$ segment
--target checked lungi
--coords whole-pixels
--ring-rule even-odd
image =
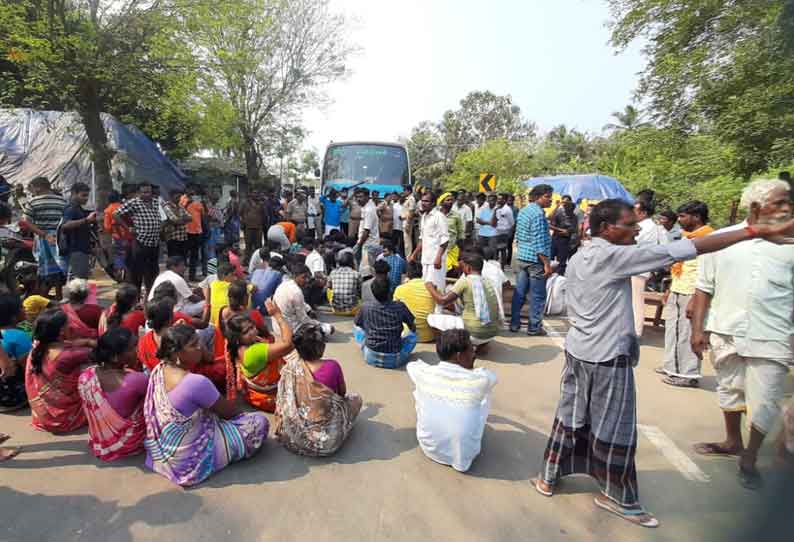
[[[597,480],[603,494],[625,507],[639,507],[639,502],[635,465],[637,439],[635,382],[632,363],[628,357],[621,356],[605,363],[591,363],[580,360],[567,353],[561,380],[561,395],[552,430],[545,453],[541,476],[546,483],[553,486],[561,477],[571,474],[588,474]]]

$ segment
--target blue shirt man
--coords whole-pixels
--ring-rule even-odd
[[[519,271],[517,275],[517,283],[512,302],[510,330],[516,333],[520,328],[521,310],[527,295],[531,293],[529,312],[528,335],[547,335],[541,324],[546,300],[546,279],[552,273],[549,261],[551,249],[551,239],[548,222],[543,209],[548,208],[551,204],[553,188],[548,185],[542,184],[533,187],[529,195],[530,203],[519,212],[516,228],[516,239],[518,246]]]
[[[320,197],[320,201],[323,206],[324,221],[325,227],[325,234],[327,235],[331,230],[340,228],[342,210],[343,204],[337,197],[336,191],[331,191],[328,197],[324,196]]]

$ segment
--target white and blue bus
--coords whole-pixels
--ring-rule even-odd
[[[339,191],[360,186],[383,195],[394,192],[402,192],[404,188],[411,186],[410,164],[406,147],[398,143],[366,142],[333,142],[328,145],[323,162],[321,177],[321,189],[323,194],[333,189]]]

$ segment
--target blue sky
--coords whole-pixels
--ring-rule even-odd
[[[609,43],[607,2],[596,0],[425,0],[332,0],[332,7],[351,15],[355,20],[349,38],[362,49],[349,63],[353,73],[347,80],[329,86],[330,106],[305,113],[305,123],[311,134],[306,143],[322,153],[329,140],[392,140],[409,134],[412,127],[422,120],[437,120],[471,90],[484,90],[511,95],[526,117],[535,121],[543,132],[560,123],[595,133],[610,120],[611,113],[629,104],[644,62],[637,45],[618,55]]]

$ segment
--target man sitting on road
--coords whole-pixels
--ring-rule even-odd
[[[346,252],[340,257],[339,266],[332,271],[329,277],[328,284],[328,297],[335,314],[341,315],[352,316],[358,312],[360,306],[362,285],[359,273],[354,269],[355,263],[353,254]]]
[[[149,293],[148,300],[152,301],[155,289],[162,283],[167,281],[172,283],[176,289],[178,298],[176,299],[175,310],[186,314],[193,317],[199,317],[203,314],[206,302],[193,292],[186,281],[183,276],[186,270],[186,266],[185,259],[181,256],[170,256],[166,262],[166,269],[157,276]]]
[[[330,324],[318,322],[309,315],[309,308],[305,301],[303,290],[308,284],[311,279],[311,272],[305,264],[297,264],[291,269],[293,278],[285,278],[278,287],[273,296],[273,300],[279,308],[291,329],[295,330],[304,323],[312,323],[320,326],[327,337],[334,333],[334,327]],[[278,334],[280,330],[276,329],[274,333]]]
[[[417,342],[433,342],[435,335],[427,320],[429,315],[435,311],[435,301],[424,283],[421,267],[415,263],[407,266],[407,276],[409,280],[396,288],[393,296],[394,300],[403,302],[414,316],[417,336]]]
[[[372,284],[372,292],[376,301],[365,303],[355,318],[354,338],[361,345],[365,360],[368,364],[383,368],[398,368],[406,363],[416,344],[416,329],[413,315],[402,302],[392,300],[389,281],[387,277],[377,277]],[[404,326],[410,331],[403,336]]]
[[[414,396],[416,401],[417,421],[417,439],[425,455],[434,461],[446,465],[450,465],[459,472],[466,472],[481,450],[481,442],[490,407],[490,395],[498,379],[494,373],[484,368],[474,368],[475,351],[468,332],[462,329],[453,329],[442,332],[436,344],[436,351],[441,361],[436,365],[430,365],[420,360],[408,364],[406,369],[415,386]]]

